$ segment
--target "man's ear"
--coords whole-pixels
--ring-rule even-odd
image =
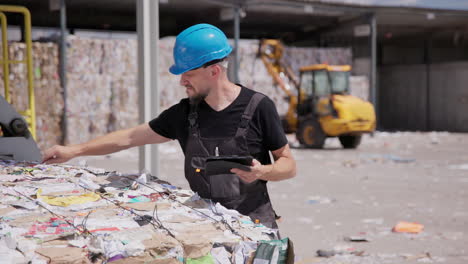
[[[222,71],[221,66],[217,65],[213,65],[211,68],[211,69],[210,73],[212,77],[218,76],[221,72]]]

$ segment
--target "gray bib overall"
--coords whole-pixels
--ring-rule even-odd
[[[267,190],[266,181],[261,180],[257,180],[251,183],[247,183],[241,180],[237,175],[233,174],[206,175],[205,166],[205,161],[207,157],[215,155],[215,150],[217,147],[220,155],[234,155],[243,156],[250,155],[247,143],[246,136],[250,121],[258,104],[265,96],[256,92],[252,97],[244,112],[239,126],[234,137],[228,138],[204,138],[200,135],[200,131],[198,125],[198,114],[196,105],[191,106],[189,116],[189,134],[186,146],[185,157],[185,175],[189,183],[192,190],[196,192],[203,198],[210,199],[215,202],[218,202],[229,209],[234,209],[238,211],[242,214],[250,216],[254,222],[257,218],[263,224],[268,227],[277,228],[275,217]]]

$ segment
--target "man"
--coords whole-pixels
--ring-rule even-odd
[[[231,82],[227,79],[226,58],[232,50],[224,33],[218,28],[208,24],[199,24],[188,28],[178,35],[173,53],[175,64],[170,67],[170,72],[177,75],[181,74],[180,84],[186,88],[187,98],[163,112],[157,118],[136,127],[111,133],[82,144],[66,146],[55,146],[45,151],[43,159],[48,163],[61,163],[78,156],[91,155],[104,155],[137,146],[162,143],[175,139],[179,141],[185,156],[185,175],[192,189],[202,197],[211,199],[252,218],[269,227],[277,228],[274,211],[271,205],[266,185],[267,181],[277,181],[295,177],[296,165],[292,155],[274,104],[269,98],[264,95]],[[250,156],[254,158],[248,170],[232,168],[229,173],[210,174],[205,168],[206,157],[218,155],[229,156]],[[276,163],[271,164],[269,150],[272,154]]]

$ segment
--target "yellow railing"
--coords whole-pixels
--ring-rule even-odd
[[[7,19],[4,13],[0,11],[0,19],[2,35],[2,52],[3,78],[5,91],[4,95],[5,95],[6,102],[11,103],[10,99],[9,86],[9,67],[8,63],[9,59],[8,49],[7,32]]]
[[[0,19],[2,34],[2,51],[3,57],[0,62],[3,66],[5,94],[5,99],[10,103],[11,103],[9,81],[9,64],[16,63],[25,63],[27,67],[28,95],[29,107],[24,112],[20,112],[25,118],[29,126],[32,135],[36,139],[36,126],[35,103],[34,89],[33,84],[32,51],[31,28],[31,14],[27,8],[19,6],[0,5]],[[9,60],[8,55],[7,20],[5,13],[21,13],[24,17],[24,38],[26,46],[26,60],[17,61]]]

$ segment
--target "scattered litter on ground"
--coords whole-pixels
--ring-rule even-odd
[[[450,164],[449,169],[458,170],[468,170],[468,164],[459,164],[457,165],[451,165]]]
[[[362,223],[371,224],[375,224],[379,225],[383,224],[384,220],[381,218],[370,218],[366,219],[362,219],[361,221]]]
[[[309,196],[307,199],[307,203],[310,204],[328,204],[336,202],[336,199],[332,198],[323,197],[317,196]]]
[[[370,242],[370,240],[364,236],[346,236],[345,238],[344,236],[344,241],[349,242]]]
[[[360,166],[360,165],[373,163],[384,164],[390,162],[400,164],[405,164],[412,163],[416,161],[416,159],[412,158],[408,158],[402,157],[398,155],[392,154],[381,154],[368,153],[364,154],[360,154],[357,159],[347,160],[342,161],[342,166],[351,168],[355,168]]]
[[[334,249],[328,250],[323,250],[321,249],[317,250],[317,256],[320,257],[330,258],[336,255],[349,255],[362,256],[366,253],[364,251],[355,249],[354,247],[350,247],[346,245],[339,245],[332,248]]]
[[[422,232],[422,231],[424,228],[424,226],[422,224],[410,222],[401,221],[399,222],[398,222],[392,230],[393,232],[402,233],[414,233],[416,234]]]
[[[429,252],[425,252],[427,253],[424,253],[416,255],[404,256],[406,260],[410,261],[413,260],[418,260],[422,259],[427,258],[431,259],[432,258]]]

